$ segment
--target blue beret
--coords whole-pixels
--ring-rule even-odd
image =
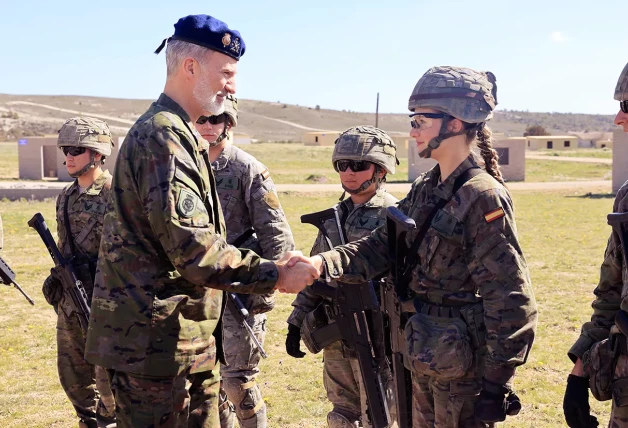
[[[219,20],[208,15],[190,15],[180,19],[174,26],[175,31],[173,36],[164,40],[154,53],[158,54],[162,50],[168,40],[179,40],[195,44],[216,51],[220,52],[237,60],[245,53],[245,44],[239,32],[228,28],[227,24]]]

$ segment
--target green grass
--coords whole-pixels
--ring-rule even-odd
[[[526,173],[525,182],[544,182],[590,180],[610,180],[612,176],[612,165],[608,164],[604,164],[575,162],[563,162],[551,160],[526,159]]]
[[[11,143],[0,143],[0,180],[15,180],[19,178],[18,169],[18,155],[17,142]]]
[[[560,150],[542,150],[530,152],[535,154],[548,156],[571,157],[580,157],[597,158],[612,159],[612,149],[607,148],[599,149],[588,149],[580,148],[582,149]]]
[[[564,426],[561,406],[565,382],[571,367],[566,352],[579,335],[580,326],[591,316],[591,303],[609,230],[605,217],[612,207],[613,197],[607,194],[584,195],[574,191],[548,192],[519,191],[514,193],[518,229],[530,270],[539,310],[539,324],[536,341],[527,364],[517,371],[516,385],[524,405],[521,415],[508,419],[508,427],[551,427]],[[26,223],[36,211],[42,213],[55,233],[54,202],[50,200],[45,202],[0,202],[5,234],[4,249],[1,254],[17,273],[19,282],[37,303],[32,308],[15,289],[7,287],[0,288],[0,299],[3,308],[0,321],[0,427],[76,427],[73,411],[58,383],[55,360],[55,314],[40,295],[41,284],[51,264],[51,260],[38,236]],[[269,330],[266,343],[269,358],[261,363],[262,373],[259,380],[269,409],[269,427],[325,427],[325,417],[330,408],[322,384],[322,363],[320,355],[308,355],[302,360],[295,360],[285,354],[286,319],[291,311],[292,296],[278,295],[277,308],[269,314]],[[280,197],[293,229],[298,248],[307,253],[315,235],[314,227],[298,223],[301,214],[330,207],[337,199],[337,194],[316,194],[282,193]],[[609,415],[609,403],[592,402],[593,411],[604,424]]]

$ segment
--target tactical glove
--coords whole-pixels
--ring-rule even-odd
[[[306,354],[300,350],[300,340],[301,342],[300,328],[292,324],[288,324],[288,333],[286,339],[286,352],[291,356],[295,358],[303,358]]]
[[[588,400],[589,381],[588,378],[569,374],[563,402],[563,409],[566,422],[569,427],[574,428],[593,428],[598,427],[598,422],[595,416],[590,415],[590,408]]]
[[[505,420],[507,415],[512,416],[517,415],[521,409],[521,403],[519,397],[511,390],[505,386],[483,379],[482,388],[479,398],[475,406],[475,415],[476,419],[482,422],[487,423],[501,422]]]
[[[54,307],[56,307],[61,299],[63,294],[63,289],[62,284],[58,278],[52,274],[45,279],[42,289],[42,292],[47,302]]]

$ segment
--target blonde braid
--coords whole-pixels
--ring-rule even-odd
[[[476,143],[485,164],[485,168],[487,172],[503,185],[505,184],[498,161],[499,157],[496,150],[493,148],[492,141],[492,131],[483,123],[477,132],[476,137]]]

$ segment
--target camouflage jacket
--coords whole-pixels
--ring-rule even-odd
[[[435,216],[427,233],[418,250],[419,261],[413,270],[410,288],[420,298],[435,304],[460,306],[471,303],[482,303],[483,307],[488,351],[485,377],[502,385],[511,379],[517,366],[525,363],[533,341],[536,327],[537,311],[526,263],[518,242],[511,199],[505,188],[488,174],[482,173],[472,178],[451,198],[455,178],[477,163],[470,155],[443,183],[439,184],[440,170],[438,166],[418,178],[413,184],[410,192],[399,204],[399,210],[415,220],[417,229],[407,234],[406,245],[410,248],[423,222],[440,199],[451,199]],[[380,227],[370,236],[323,254],[330,276],[349,282],[360,282],[386,273],[388,269],[386,227]]]
[[[231,245],[243,234],[248,230],[255,229],[255,234],[243,242],[240,247],[251,249],[266,259],[277,260],[286,252],[294,249],[293,237],[284,212],[279,202],[273,181],[267,168],[251,155],[236,147],[229,144],[224,149],[212,166],[216,177],[216,184],[226,225],[227,235],[227,240]]]
[[[582,358],[584,353],[595,343],[608,337],[611,330],[615,325],[615,316],[618,310],[628,311],[628,268],[624,265],[623,252],[619,235],[613,230],[608,240],[600,273],[600,278],[597,286],[594,291],[595,299],[592,304],[593,310],[591,320],[583,325],[580,336],[568,352],[569,357],[575,362],[576,358]],[[628,182],[621,187],[616,196],[613,207],[613,212],[623,213],[628,211]]]
[[[113,176],[111,204],[105,218],[86,346],[86,360],[106,368],[142,375],[170,377],[189,369],[191,373],[213,369],[217,357],[222,358],[220,319],[223,308],[223,290],[246,293],[269,293],[279,277],[275,264],[247,250],[239,250],[229,245],[221,235],[224,231],[224,223],[206,148],[185,110],[163,93],[130,129],[120,149]]]
[[[354,205],[350,197],[336,205],[341,218],[346,217],[344,224],[348,242],[352,242],[367,236],[385,222],[386,214],[385,208],[397,204],[397,199],[383,190],[379,190],[370,200],[363,204]],[[287,322],[301,328],[304,317],[318,306],[325,298],[312,293],[310,287],[307,287],[297,295],[291,306],[295,307]],[[335,221],[327,220],[325,227],[334,247],[341,244]],[[319,232],[311,251],[311,256],[329,249],[323,235]],[[332,280],[329,285],[336,287],[336,281]]]
[[[80,191],[77,180],[63,190],[57,198],[56,205],[56,212],[58,243],[58,247],[64,258],[69,259],[75,257],[89,261],[94,270],[102,234],[104,217],[110,193],[112,176],[105,170],[82,194]],[[73,305],[70,297],[64,294],[59,303],[59,307],[69,316],[73,311]],[[92,294],[92,281],[83,280],[88,295]],[[66,204],[66,198],[69,224],[71,230],[67,231],[64,216]],[[75,253],[73,254],[70,243],[71,238],[74,243]]]

